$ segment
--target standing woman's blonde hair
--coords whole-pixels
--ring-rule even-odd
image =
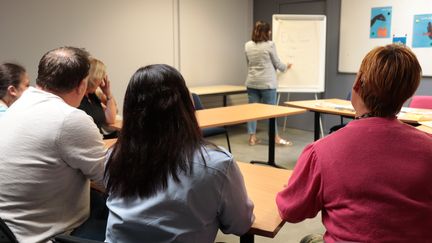
[[[265,42],[269,40],[270,40],[270,26],[267,22],[261,21],[257,21],[255,25],[254,29],[252,33],[252,41],[256,43],[261,42]]]
[[[106,68],[105,64],[101,61],[95,58],[90,58],[90,66],[88,82],[88,87],[87,89],[89,90],[97,88],[97,82],[94,81],[98,80],[102,80],[105,78],[106,74]]]

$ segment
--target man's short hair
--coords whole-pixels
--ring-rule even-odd
[[[66,93],[79,86],[80,82],[88,76],[90,66],[89,59],[89,53],[83,49],[74,47],[60,47],[47,52],[40,60],[38,68],[38,76],[36,80],[37,85],[46,90],[61,93]]]

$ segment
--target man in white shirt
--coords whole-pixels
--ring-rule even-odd
[[[98,129],[90,117],[80,110],[76,109],[86,91],[89,66],[88,53],[84,50],[72,47],[62,47],[47,52],[40,61],[38,69],[37,88],[28,88],[0,120],[0,215],[5,221],[20,242],[47,242],[52,237],[61,233],[70,231],[81,225],[89,216],[90,179],[102,186],[103,174],[103,165],[106,153],[101,136]]]

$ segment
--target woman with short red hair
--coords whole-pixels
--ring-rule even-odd
[[[414,94],[419,84],[421,76],[421,67],[416,57],[409,48],[393,44],[373,49],[367,54],[362,63],[352,89],[352,103],[356,111],[355,120],[336,132],[307,146],[299,158],[286,188],[278,194],[276,200],[281,217],[288,222],[299,222],[307,218],[313,218],[322,210],[322,220],[327,232],[319,241],[310,237],[301,242],[377,242],[421,242],[432,238],[432,181],[432,136],[398,120],[397,115],[406,100]]]

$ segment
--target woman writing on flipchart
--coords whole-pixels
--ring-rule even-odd
[[[293,65],[288,63],[286,64],[281,62],[277,55],[275,45],[270,39],[271,30],[268,23],[261,21],[257,21],[252,34],[252,40],[247,42],[245,45],[245,50],[248,69],[248,73],[246,83],[249,103],[258,103],[256,102],[275,105],[277,101],[277,93],[276,89],[278,85],[276,77],[276,70],[284,72]],[[256,135],[256,130],[257,122],[253,121],[248,123],[249,145],[253,146],[260,141],[259,140]],[[275,143],[281,145],[292,145],[292,142],[282,139],[278,134],[276,129]]]

